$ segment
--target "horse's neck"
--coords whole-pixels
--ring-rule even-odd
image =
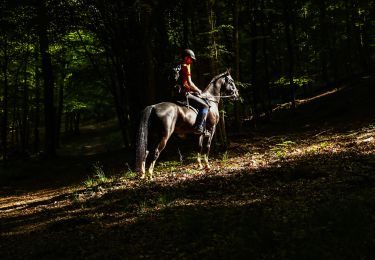
[[[212,97],[215,101],[219,102],[220,98],[220,94],[221,84],[220,85],[218,81],[214,81],[216,82],[211,82],[203,92]]]

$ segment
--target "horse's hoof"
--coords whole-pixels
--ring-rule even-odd
[[[139,178],[142,180],[144,180],[146,177],[145,173],[144,175],[143,173]]]

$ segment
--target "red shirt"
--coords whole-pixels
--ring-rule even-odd
[[[183,87],[185,92],[189,92],[190,90],[190,86],[188,82],[188,77],[191,76],[190,64],[182,64],[182,69],[181,67],[180,75],[181,83]]]

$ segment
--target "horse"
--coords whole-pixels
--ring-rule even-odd
[[[142,111],[138,132],[136,147],[136,170],[139,174],[141,179],[146,178],[146,166],[149,166],[148,169],[149,178],[152,180],[155,164],[160,154],[163,150],[172,134],[174,133],[182,137],[187,134],[194,133],[193,127],[198,113],[190,107],[171,102],[163,102],[148,106]],[[234,100],[238,100],[239,94],[229,70],[216,76],[212,79],[208,85],[202,92],[201,96],[210,106],[206,121],[206,127],[205,132],[199,135],[197,161],[200,169],[210,169],[210,165],[208,159],[211,143],[220,117],[218,107],[221,98],[226,97]],[[148,142],[152,133],[157,135],[152,144]],[[222,89],[226,92],[228,96],[221,96]],[[201,160],[203,154],[205,167],[203,167]],[[151,156],[151,162],[147,162],[148,156]]]

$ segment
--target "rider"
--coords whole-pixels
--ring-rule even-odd
[[[182,94],[184,94],[188,100],[190,106],[190,104],[199,109],[196,121],[194,125],[195,133],[200,134],[204,132],[204,126],[207,116],[209,108],[208,104],[204,100],[199,97],[201,95],[202,91],[192,82],[191,77],[191,71],[190,66],[194,60],[197,60],[193,51],[189,49],[185,49],[183,53],[183,61],[181,65],[180,76],[180,83],[182,87]]]

